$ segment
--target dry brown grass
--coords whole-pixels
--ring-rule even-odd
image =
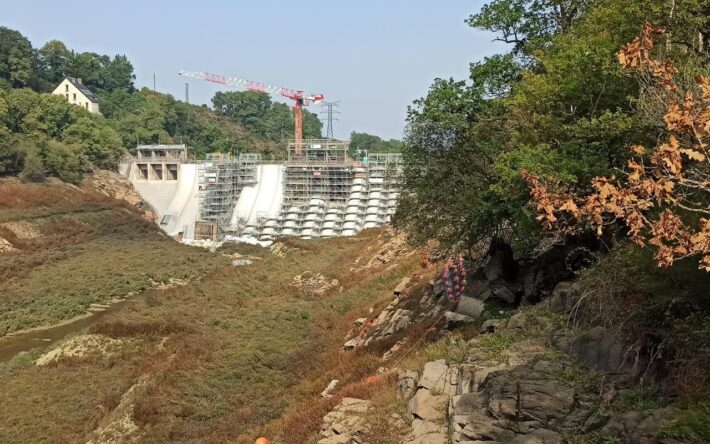
[[[102,334],[114,338],[137,336],[139,335],[146,336],[154,335],[163,336],[184,332],[193,332],[195,328],[180,320],[168,318],[169,319],[159,319],[130,321],[118,319],[109,319],[98,321],[89,328],[89,332],[97,334]]]

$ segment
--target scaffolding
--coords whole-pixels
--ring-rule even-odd
[[[199,164],[198,171],[200,214],[203,221],[216,222],[224,233],[230,231],[230,224],[232,213],[243,187],[257,184],[257,168],[261,161],[261,154],[245,153],[236,156],[220,153],[212,153],[207,155],[205,160]]]

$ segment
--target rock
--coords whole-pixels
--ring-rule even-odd
[[[450,311],[445,312],[446,327],[456,327],[460,326],[464,324],[471,323],[475,321],[474,319],[466,315],[461,314]]]
[[[515,275],[516,268],[511,247],[502,242],[496,242],[491,245],[489,253],[489,258],[484,268],[484,274],[487,280],[492,281],[498,279],[510,280]]]
[[[573,355],[586,365],[594,369],[606,372],[615,373],[622,373],[625,362],[625,356],[622,344],[609,332],[603,327],[596,327],[578,336],[573,342],[569,351]]]
[[[401,399],[408,399],[412,397],[417,390],[418,378],[419,377],[418,372],[411,370],[403,371],[399,370],[398,373],[398,380],[396,388],[398,394]]]
[[[344,351],[345,350],[352,350],[359,346],[362,341],[362,339],[358,337],[352,339],[347,341],[343,346]]]
[[[531,360],[545,353],[547,350],[544,339],[527,339],[514,344],[508,350],[509,355],[508,362],[509,366],[517,366],[526,364]]]
[[[356,326],[360,326],[364,325],[367,321],[367,318],[363,317],[361,318],[359,318],[354,321],[354,325]]]
[[[529,434],[516,437],[510,441],[510,444],[562,444],[563,440],[559,433],[545,429],[540,429]]]
[[[405,277],[400,282],[395,288],[393,292],[395,296],[400,296],[406,290],[409,283],[411,279],[409,277]]]
[[[579,298],[579,287],[577,283],[569,281],[567,282],[560,282],[554,289],[551,296],[543,302],[551,311],[562,313],[568,313],[572,311]]]
[[[472,318],[476,318],[480,316],[484,308],[483,301],[466,296],[462,296],[457,305],[454,311],[458,314],[467,316]]]
[[[522,381],[518,384],[519,390],[519,411],[525,417],[537,420],[547,420],[561,418],[570,413],[574,404],[574,390],[545,381]]]
[[[448,396],[442,395],[433,395],[430,390],[420,389],[408,403],[409,410],[411,414],[418,418],[433,422],[440,421],[444,419],[449,399]]]
[[[420,419],[414,419],[412,423],[412,432],[415,438],[421,437],[421,436],[429,434],[442,434],[447,432],[447,428],[444,425]]]
[[[352,398],[343,398],[338,406],[324,417],[321,432],[322,439],[318,441],[318,444],[342,444],[363,443],[362,437],[365,430],[365,421],[364,416],[371,405],[370,401]]]
[[[469,415],[477,410],[483,409],[486,404],[486,399],[479,393],[467,393],[456,397],[453,403],[453,415]]]
[[[391,359],[392,356],[403,347],[406,343],[406,339],[402,339],[393,345],[388,351],[383,354],[382,360],[386,361],[387,360]]]
[[[430,390],[449,395],[455,395],[458,381],[458,368],[448,366],[445,359],[435,361],[427,362],[424,367],[422,377],[419,381],[418,386]]]
[[[442,433],[436,433],[434,434],[429,434],[415,439],[406,443],[407,444],[447,444],[449,441],[447,435]]]
[[[484,411],[478,410],[471,413],[467,419],[467,424],[460,433],[460,437],[465,437],[471,440],[476,440],[487,441],[491,440],[504,441],[511,439],[515,434],[500,427],[496,418],[493,418],[485,414]]]
[[[0,238],[0,254],[7,253],[14,253],[19,251],[18,249],[13,246],[10,242],[5,239],[1,237]]]
[[[482,334],[487,334],[494,333],[505,325],[507,321],[500,319],[491,319],[484,321],[481,327],[480,332]]]
[[[498,280],[489,282],[487,291],[483,293],[480,297],[484,301],[492,298],[496,298],[501,300],[509,304],[514,304],[516,300],[515,289],[509,284],[504,281]]]
[[[332,393],[335,389],[339,381],[337,379],[333,379],[329,384],[324,390],[321,394],[322,397],[329,398],[333,396]]]

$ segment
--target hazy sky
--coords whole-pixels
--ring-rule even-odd
[[[70,49],[108,54],[125,53],[134,65],[138,86],[152,86],[154,72],[157,79],[157,89],[183,100],[186,79],[176,76],[180,69],[219,73],[325,95],[328,101],[340,100],[340,122],[335,122],[335,137],[347,138],[351,131],[365,131],[387,138],[401,138],[407,104],[424,95],[435,77],[467,78],[469,63],[504,49],[498,44],[491,43],[492,35],[470,29],[463,21],[485,2],[474,0],[271,0],[151,1],[147,0],[95,1],[81,0],[39,1],[0,0],[0,25],[19,30],[38,48],[51,39],[61,39]],[[210,104],[210,99],[220,86],[190,79],[190,102]],[[322,108],[313,105],[310,110],[318,113]]]

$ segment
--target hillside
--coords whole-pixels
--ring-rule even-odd
[[[3,272],[0,353],[0,379],[4,388],[0,397],[0,442],[37,442],[54,436],[70,442],[105,441],[114,433],[140,437],[141,442],[164,442],[168,439],[249,442],[258,430],[274,434],[276,425],[266,425],[291,407],[318,394],[332,377],[357,381],[364,373],[350,374],[352,367],[369,374],[379,364],[367,356],[338,356],[341,342],[357,312],[387,300],[392,287],[413,269],[414,256],[400,256],[397,263],[387,263],[396,251],[367,265],[387,238],[372,230],[357,237],[305,242],[285,240],[270,249],[244,246],[226,246],[214,253],[184,246],[162,235],[154,224],[142,219],[142,209],[94,191],[88,181],[82,188],[58,183],[35,185],[6,180],[0,187],[0,234],[6,246],[0,257]],[[31,327],[47,327],[88,313],[96,313],[69,327],[63,326],[57,342],[43,342],[41,337],[55,338],[54,329],[9,335]],[[34,406],[40,396],[45,413],[37,417]]]
[[[18,31],[0,26],[0,175],[22,174],[25,179],[38,181],[47,175],[78,183],[84,173],[95,168],[114,168],[121,157],[132,152],[137,144],[168,143],[185,143],[193,157],[202,159],[208,152],[261,152],[266,159],[285,158],[285,141],[293,137],[293,114],[288,105],[273,101],[268,95],[251,92],[217,92],[210,107],[193,105],[147,88],[135,89],[133,65],[124,55],[111,56],[70,50],[60,40],[51,40],[40,48],[34,48],[29,40]],[[62,97],[49,94],[66,76],[78,79],[97,96],[101,114],[93,114],[83,108],[71,105]],[[304,137],[320,137],[322,124],[315,114],[304,109]]]

